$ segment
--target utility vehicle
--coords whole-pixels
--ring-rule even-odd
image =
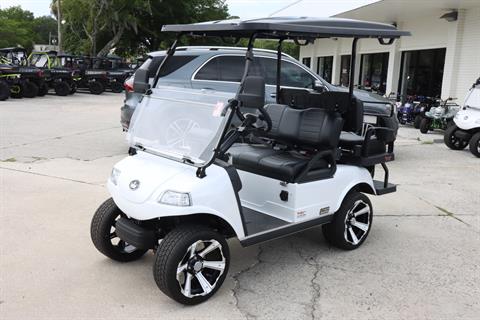
[[[20,75],[20,80],[22,84],[21,93],[21,97],[32,98],[39,96],[44,96],[46,93],[46,86],[44,74],[42,70],[36,67],[28,66],[26,49],[22,47],[13,47],[9,48],[0,48],[0,58],[4,63],[8,63],[14,66],[15,73]]]
[[[96,249],[111,259],[124,262],[138,259],[151,249],[155,251],[153,274],[160,291],[182,304],[197,304],[210,298],[224,282],[230,263],[230,255],[226,238],[237,237],[243,246],[249,246],[322,225],[325,237],[333,245],[349,250],[358,248],[365,240],[372,226],[373,206],[365,194],[380,195],[396,191],[396,186],[388,182],[387,162],[394,160],[392,129],[363,124],[363,104],[353,96],[353,82],[347,92],[338,92],[290,89],[281,86],[281,44],[288,40],[304,45],[318,38],[335,37],[352,37],[352,58],[356,55],[357,42],[363,38],[376,38],[383,44],[390,44],[398,37],[409,34],[387,24],[332,18],[267,18],[247,21],[232,20],[180,25],[164,25],[162,31],[178,33],[162,62],[153,83],[149,84],[148,70],[138,69],[135,75],[134,90],[145,94],[134,114],[127,136],[131,147],[129,156],[115,165],[108,181],[108,188],[112,197],[104,202],[94,214],[91,225],[91,237]],[[159,76],[175,53],[177,44],[183,36],[214,36],[222,38],[248,39],[243,75],[236,95],[232,100],[230,94],[207,89],[181,88],[158,84]],[[264,38],[278,40],[276,83],[277,101],[282,95],[289,103],[274,103],[265,105],[265,78],[251,74],[255,40]],[[373,180],[374,168],[379,163],[385,171],[383,181]],[[356,59],[350,59],[353,80]],[[240,118],[241,125],[232,125],[234,116]]]
[[[480,78],[478,78],[469,91],[465,100],[463,108],[454,116],[454,124],[445,131],[444,138],[444,142],[450,149],[457,150],[463,150],[468,144],[471,153],[477,157],[480,157]]]
[[[21,98],[22,92],[24,88],[20,79],[20,75],[15,72],[15,68],[11,64],[3,63],[0,58],[0,101],[6,100],[11,96],[14,98]]]
[[[450,97],[444,101],[439,103],[439,105],[435,107],[431,107],[430,110],[425,112],[423,117],[420,122],[420,132],[425,134],[429,132],[427,131],[438,129],[445,130],[450,127],[453,123],[453,118],[460,108],[457,104],[450,102],[455,99]]]
[[[74,83],[72,91],[76,91],[78,89],[88,90],[91,94],[95,94],[97,95],[102,93],[105,91],[105,87],[107,80],[107,75],[106,71],[93,70],[91,66],[91,60],[89,57],[81,56],[75,56],[68,54],[62,54],[57,56],[59,63],[62,67],[70,69],[74,75]]]
[[[41,91],[42,94],[46,94],[50,88],[54,90],[57,95],[62,96],[66,96],[74,92],[75,83],[73,78],[76,76],[71,69],[62,66],[60,62],[57,58],[57,51],[39,52],[32,52],[28,58],[28,65],[42,69],[44,73],[47,86]]]

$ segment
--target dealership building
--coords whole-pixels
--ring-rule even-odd
[[[336,15],[335,17],[374,21],[397,25],[398,29],[410,31],[412,35],[395,41],[392,45],[382,45],[375,39],[362,39],[358,42],[356,62],[356,76],[353,80],[357,87],[383,94],[394,93],[404,95],[416,95],[445,98],[452,97],[462,100],[470,86],[480,75],[480,0],[422,0],[414,1],[385,0]],[[321,39],[300,48],[300,60],[325,79],[333,84],[347,86],[349,82],[351,39]]]

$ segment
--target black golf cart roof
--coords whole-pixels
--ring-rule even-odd
[[[192,35],[207,36],[219,36],[248,37],[255,32],[258,38],[267,38],[271,39],[284,38],[302,39],[338,37],[359,38],[395,38],[410,35],[410,32],[397,30],[396,26],[382,23],[338,18],[287,17],[272,17],[248,20],[225,20],[188,24],[164,25],[161,31],[168,32],[179,32]]]
[[[7,48],[0,48],[0,52],[25,52],[26,50],[25,48],[21,47],[9,47]]]

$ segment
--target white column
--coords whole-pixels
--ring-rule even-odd
[[[458,49],[459,43],[458,43],[464,28],[465,14],[465,10],[458,10],[458,17],[457,21],[451,22],[445,21],[448,25],[447,44],[443,77],[442,82],[441,96],[444,99],[451,97],[456,94],[456,86],[458,70]]]
[[[332,78],[331,83],[337,86],[340,82],[340,75],[341,61],[340,48],[341,44],[340,41],[342,40],[337,40],[333,41],[332,39],[332,45],[335,46],[334,50],[333,59],[332,74]]]
[[[401,38],[394,41],[394,42],[391,46],[390,44],[389,53],[388,66],[387,70],[386,91],[387,95],[393,92],[398,93],[400,75],[401,63],[402,52],[399,50],[400,46]]]

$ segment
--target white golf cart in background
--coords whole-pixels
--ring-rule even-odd
[[[158,86],[159,71],[152,87],[148,83],[148,70],[138,69],[135,75],[134,90],[145,94],[134,114],[128,134],[131,155],[115,165],[108,181],[108,188],[112,198],[103,203],[94,215],[91,226],[91,237],[96,248],[109,258],[119,261],[133,261],[152,248],[156,255],[153,272],[157,285],[166,295],[183,304],[196,304],[206,300],[216,292],[226,277],[230,261],[227,239],[236,236],[243,246],[249,246],[321,225],[327,242],[346,250],[358,248],[365,240],[372,226],[373,205],[365,194],[379,195],[396,191],[396,186],[388,182],[388,171],[385,163],[394,159],[393,149],[394,137],[392,130],[363,122],[363,104],[353,97],[353,82],[347,92],[328,92],[320,88],[303,90],[282,87],[281,52],[282,42],[287,40],[302,44],[312,43],[316,38],[341,37],[353,38],[350,80],[354,78],[356,46],[360,38],[377,38],[381,44],[390,44],[398,37],[409,34],[387,24],[332,18],[268,18],[248,21],[229,20],[185,25],[167,25],[161,30],[178,33],[177,39],[169,49],[158,70],[170,61],[180,36],[208,36],[234,39],[249,38],[244,73],[237,95],[207,90]],[[255,39],[278,39],[276,100],[291,103],[265,105],[265,79],[250,74]],[[379,163],[385,171],[383,182],[373,180],[374,168]]]
[[[480,158],[480,78],[478,78],[469,91],[466,97],[463,108],[458,112],[456,114],[453,120],[455,124],[447,129],[444,134],[444,142],[450,149],[457,150],[463,150],[468,145],[472,154]]]

